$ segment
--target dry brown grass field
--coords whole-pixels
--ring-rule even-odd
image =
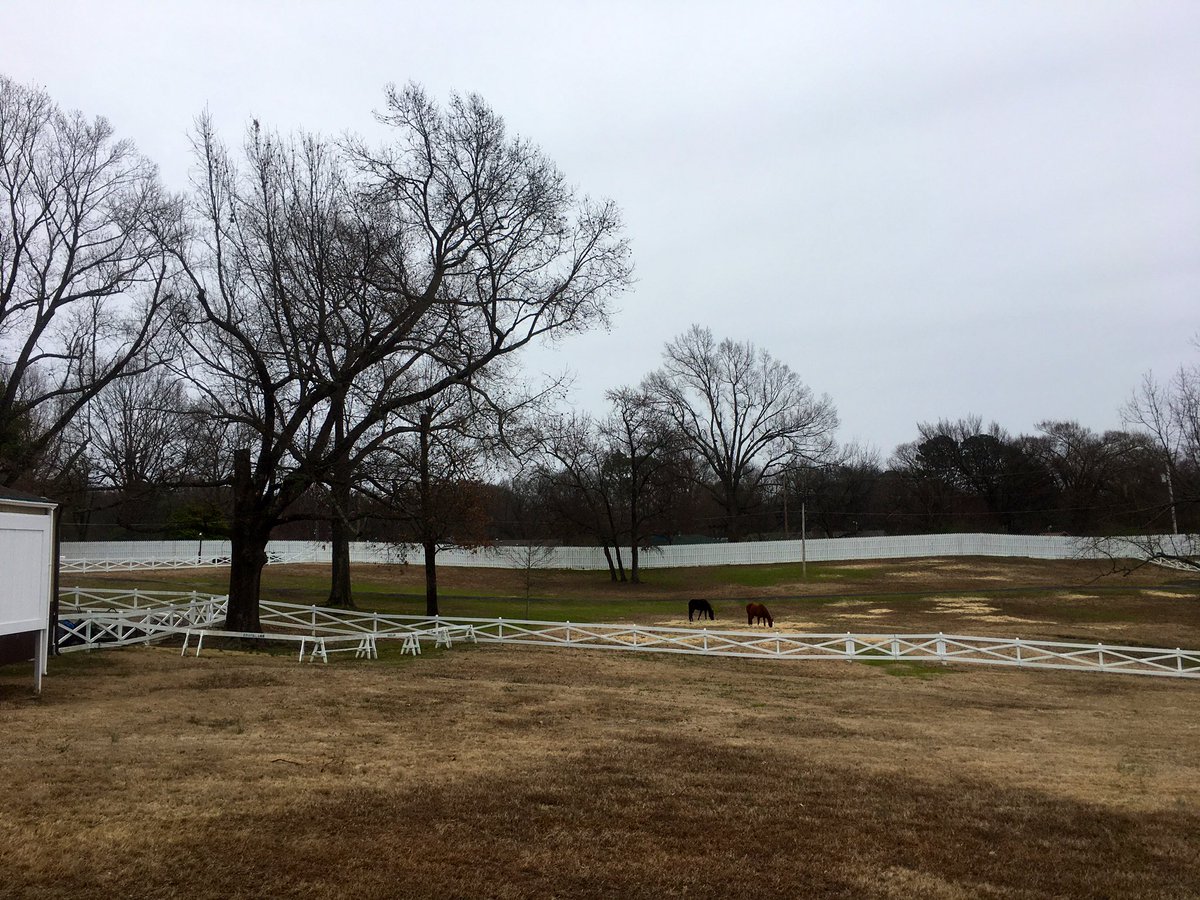
[[[0,822],[0,894],[6,897],[651,897],[1200,897],[1200,684],[1161,678],[949,666],[718,659],[516,647],[458,646],[412,657],[300,665],[291,654],[208,649],[198,659],[163,646],[69,654],[53,661],[42,697],[31,696],[27,668],[0,667],[0,719],[7,789]],[[885,609],[888,626],[944,620],[947,630],[988,633],[1014,624],[989,617],[1042,618],[1035,632],[1081,634],[1125,620],[1124,634],[1151,638],[1200,633],[1194,585],[1154,571],[1106,587],[1058,565],[1003,566],[1004,583],[989,565],[940,572],[928,560],[911,591],[896,584],[921,565],[885,564],[771,594],[777,585],[675,583],[615,590],[565,574],[543,573],[538,608],[575,610],[606,602],[617,617],[674,622],[680,601],[703,587],[721,611],[754,594],[795,619],[835,625],[857,610]],[[446,575],[447,612],[474,612],[512,597],[477,571]],[[413,601],[400,572],[359,572],[360,605],[400,610]],[[269,570],[268,590],[300,599],[313,572]],[[188,572],[140,580],[187,584]]]

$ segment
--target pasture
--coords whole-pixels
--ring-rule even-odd
[[[1194,683],[1155,678],[878,662],[770,662],[458,644],[414,658],[384,649],[380,660],[298,665],[291,653],[215,651],[183,659],[169,646],[103,651],[55,658],[41,699],[30,695],[26,668],[0,668],[0,706],[8,787],[0,831],[0,881],[20,897],[195,896],[542,896],[1191,897],[1200,890],[1200,691]],[[540,617],[686,624],[687,597],[708,596],[726,623],[749,597],[767,602],[779,628],[923,630],[929,621],[965,633],[1024,635],[1200,646],[1196,586],[1176,573],[1144,570],[1129,578],[1093,580],[1095,564],[960,559],[811,567],[807,583],[790,571],[655,571],[644,586],[610,586],[594,573],[539,573],[532,604]],[[461,569],[443,573],[443,613],[520,616],[525,601],[514,573]],[[420,610],[420,572],[362,568],[356,571],[359,606],[400,613]],[[265,595],[295,602],[322,602],[323,572],[296,567],[267,569]],[[85,585],[219,588],[220,572],[88,576]]]
[[[952,632],[993,636],[1091,641],[1200,649],[1200,579],[1178,571],[1146,567],[1129,576],[1108,575],[1102,562],[958,557],[808,565],[808,579],[802,579],[800,564],[645,570],[642,584],[610,583],[606,573],[557,570],[535,572],[528,608],[531,618],[554,621],[615,622],[687,626],[687,600],[697,597],[709,598],[717,613],[714,629],[745,625],[745,602],[756,599],[767,604],[780,630],[819,632],[867,631]],[[443,615],[524,618],[527,609],[522,573],[508,569],[439,568],[440,611]],[[354,568],[355,603],[362,609],[391,613],[424,614],[424,574],[420,566],[359,565]],[[228,575],[221,568],[65,575],[62,585],[224,592]],[[328,572],[319,565],[282,565],[263,569],[263,596],[286,602],[323,605],[328,595]]]

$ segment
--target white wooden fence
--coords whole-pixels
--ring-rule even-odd
[[[1089,539],[1054,536],[1033,536],[977,533],[870,537],[752,542],[668,545],[643,550],[639,562],[644,569],[700,566],[795,563],[804,557],[813,562],[961,556],[1012,557],[1063,559],[1109,556],[1135,556],[1139,539],[1112,538],[1099,547]],[[65,572],[209,567],[229,565],[230,547],[228,541],[189,541],[62,543],[59,568]],[[530,557],[522,547],[492,547],[476,549],[453,548],[442,551],[437,559],[444,566],[523,568],[521,561]],[[554,569],[603,570],[608,567],[601,547],[543,547],[545,560],[538,568]],[[268,548],[269,563],[330,563],[330,545],[317,542],[273,541]],[[364,563],[391,563],[421,560],[419,547],[361,542],[351,544],[351,560]],[[1154,539],[1169,547],[1196,538],[1185,536],[1165,536]]]
[[[249,636],[266,639],[328,638],[332,642],[358,636],[357,654],[373,659],[378,641],[416,637],[449,647],[455,639],[493,643],[747,658],[958,663],[1200,679],[1200,651],[1068,642],[1042,641],[942,634],[803,634],[770,630],[712,630],[701,628],[380,614],[263,601],[260,616],[264,631]],[[227,598],[221,596],[71,589],[60,594],[60,636],[79,640],[78,649],[146,642],[180,634],[218,633]],[[322,641],[320,655],[327,659]]]

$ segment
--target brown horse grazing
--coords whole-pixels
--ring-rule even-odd
[[[715,614],[713,609],[708,601],[703,599],[691,599],[688,605],[688,618],[689,622],[693,621],[693,615],[698,614],[699,619],[715,620]]]
[[[769,611],[765,605],[760,603],[748,603],[747,610],[748,625],[759,624],[765,623],[768,627],[773,627],[773,619]]]

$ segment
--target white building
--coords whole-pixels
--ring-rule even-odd
[[[57,504],[40,497],[6,488],[0,488],[0,663],[34,660],[35,688],[40,691],[49,651],[51,602],[53,598],[56,565],[55,526]]]

